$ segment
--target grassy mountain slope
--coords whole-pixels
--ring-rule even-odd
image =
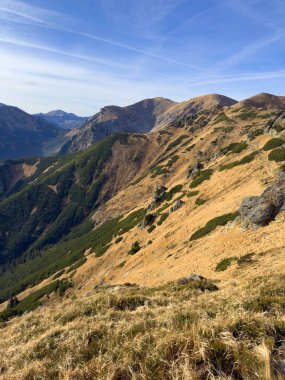
[[[232,106],[236,101],[221,95],[212,94],[191,99],[185,102],[177,103],[161,97],[150,99],[146,99],[142,101],[126,107],[108,106],[100,110],[100,112],[89,118],[86,122],[73,137],[63,148],[62,152],[72,152],[85,149],[92,144],[111,134],[119,131],[143,133],[166,127],[173,122],[192,116],[199,112],[217,107]]]
[[[281,153],[285,139],[284,111],[267,105],[260,109],[232,105],[200,110],[194,117],[177,120],[168,127],[145,135],[132,134],[109,138],[83,152],[55,159],[48,168],[30,178],[37,180],[0,204],[0,209],[33,186],[56,188],[56,195],[61,193],[60,180],[72,166],[76,182],[84,190],[77,201],[80,206],[100,174],[107,177],[91,210],[56,242],[43,243],[59,229],[49,225],[19,265],[7,269],[0,279],[0,290],[3,300],[17,293],[20,303],[5,310],[7,302],[2,303],[2,345],[0,349],[0,379],[14,378],[121,379],[271,379],[278,380],[284,378],[285,299],[284,292],[284,210],[280,212],[266,224],[257,229],[245,226],[237,211],[246,196],[257,196],[274,183],[285,162]],[[158,185],[167,187],[166,192],[148,212]],[[71,208],[71,186],[62,186],[65,191],[63,211]],[[94,157],[102,157],[107,141],[112,153],[99,165]],[[26,310],[32,312],[11,320],[12,315],[21,314]],[[191,277],[192,272],[205,277]],[[104,149],[97,155],[100,144]],[[34,254],[40,247],[40,254]]]

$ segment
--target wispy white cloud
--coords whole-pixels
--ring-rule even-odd
[[[172,58],[166,57],[123,43],[107,38],[102,37],[65,26],[60,23],[54,23],[46,20],[40,17],[42,15],[50,16],[50,11],[45,11],[47,10],[41,8],[29,6],[27,4],[12,0],[0,0],[0,10],[17,15],[27,19],[34,25],[59,31],[90,39],[99,42],[119,48],[154,59],[166,62],[171,64],[178,65],[190,68],[197,70],[201,70],[201,68],[195,66]],[[61,14],[53,12],[53,17],[58,16]],[[2,12],[2,18],[6,17]],[[18,20],[20,22],[22,21]]]
[[[276,70],[278,71],[260,72],[245,73],[233,75],[227,75],[215,76],[206,78],[203,80],[196,80],[190,81],[187,83],[196,86],[201,86],[211,84],[231,83],[236,82],[243,82],[261,80],[273,79],[280,78],[285,78],[285,70]]]
[[[20,39],[7,36],[0,31],[0,42],[13,45],[39,50],[60,55],[77,59],[82,60],[88,61],[96,64],[105,65],[118,68],[119,69],[130,69],[130,65],[125,65],[118,63],[113,60],[109,60],[80,54],[75,53],[66,51],[61,49],[57,49],[46,45],[22,40]]]

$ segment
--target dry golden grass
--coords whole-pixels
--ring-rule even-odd
[[[280,213],[275,221],[256,231],[243,231],[238,221],[217,229],[199,240],[190,242],[191,235],[214,217],[236,211],[244,196],[260,194],[276,175],[279,165],[268,161],[266,152],[260,152],[251,163],[220,172],[220,166],[238,160],[254,151],[261,149],[270,136],[262,135],[250,142],[248,149],[238,154],[213,157],[215,153],[232,142],[246,141],[248,120],[233,121],[234,128],[226,133],[216,129],[228,127],[228,122],[214,123],[215,115],[206,127],[193,134],[194,150],[186,151],[186,146],[178,150],[179,157],[169,174],[152,178],[149,174],[132,187],[127,183],[136,171],[136,179],[158,159],[161,148],[186,133],[184,129],[170,130],[173,136],[165,135],[159,143],[158,132],[149,134],[138,149],[138,140],[134,138],[134,147],[126,153],[123,146],[116,145],[113,152],[116,162],[106,167],[112,175],[113,191],[126,186],[95,212],[94,219],[99,224],[109,219],[149,205],[157,184],[165,185],[169,189],[178,184],[184,185],[175,198],[183,195],[184,206],[172,214],[151,233],[136,227],[129,231],[117,245],[115,241],[101,258],[88,251],[87,260],[72,276],[74,286],[64,299],[54,295],[44,301],[42,306],[34,312],[1,324],[0,367],[0,379],[11,380],[57,379],[72,380],[215,380],[279,380],[285,378],[285,291],[285,256],[284,213]],[[201,158],[206,167],[214,170],[212,177],[197,188],[200,198],[208,200],[204,205],[196,206],[194,197],[186,198],[190,182],[187,178],[187,169],[197,161],[195,155],[199,152],[205,153]],[[167,283],[190,273],[198,273],[213,280],[220,290],[204,292],[192,283],[184,286]],[[239,263],[236,259],[225,271],[216,272],[215,267],[223,260],[231,257],[240,258],[247,254],[253,254],[252,261]],[[138,283],[141,288],[127,286],[95,287],[100,282],[111,284]],[[132,257],[127,253],[135,241],[139,241],[142,249]],[[140,163],[128,163],[137,151],[147,153]],[[260,111],[259,118],[250,121],[258,128],[263,127],[264,121],[261,116],[269,111]],[[20,294],[19,299],[52,281],[48,279],[41,284]],[[234,106],[223,110],[227,118],[234,119]],[[211,144],[217,138],[218,146]]]
[[[283,378],[285,348],[284,343],[285,334],[284,295],[285,275],[276,277],[268,276],[262,285],[255,280],[243,288],[232,286],[223,291],[223,283],[216,283],[222,290],[212,291],[212,284],[207,281],[193,281],[183,285],[171,283],[155,288],[140,288],[128,286],[102,287],[94,289],[92,296],[77,300],[72,291],[64,301],[55,297],[36,311],[11,321],[1,327],[0,366],[0,379],[10,380],[47,379],[71,379],[75,380],[98,379],[110,380],[131,379],[137,380],[148,379],[164,380],[213,379],[277,380]]]

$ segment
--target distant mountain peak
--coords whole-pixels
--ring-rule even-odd
[[[47,113],[41,113],[37,115],[45,119],[46,120],[55,124],[59,127],[65,129],[72,129],[79,128],[88,118],[89,117],[84,117],[78,116],[73,113],[68,113],[62,110],[58,109],[57,110],[53,110]]]
[[[285,101],[284,97],[268,93],[260,93],[249,98],[245,99],[238,103],[239,108],[240,107],[248,107],[263,108],[267,109],[268,108],[276,109],[285,110]]]

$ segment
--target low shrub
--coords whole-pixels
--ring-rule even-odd
[[[267,143],[263,146],[263,150],[268,151],[279,147],[283,145],[284,144],[284,140],[283,140],[279,138],[273,138],[266,142]]]
[[[213,125],[217,124],[221,122],[230,122],[231,120],[223,111],[222,113],[218,115],[215,119],[213,123]]]
[[[215,271],[218,272],[225,271],[232,263],[232,262],[237,260],[237,258],[235,257],[230,257],[226,258],[220,261],[216,266]]]
[[[81,266],[87,261],[86,257],[83,257],[83,258],[79,260],[71,266],[70,267],[66,272],[67,273],[69,273],[77,269]]]
[[[187,193],[187,196],[188,198],[193,197],[197,195],[198,195],[199,191],[198,190],[196,191],[191,191]]]
[[[169,214],[170,213],[162,213],[159,220],[158,219],[157,225],[160,225],[168,218]]]
[[[196,199],[195,204],[199,206],[200,206],[206,203],[208,201],[206,200],[201,198],[197,198],[199,199]]]
[[[194,233],[192,235],[190,239],[191,241],[199,239],[210,233],[214,230],[219,226],[223,226],[227,224],[227,223],[236,219],[239,214],[238,212],[234,212],[234,213],[225,214],[214,218],[207,223],[203,228],[201,228]]]
[[[147,232],[150,233],[157,227],[154,225],[153,225],[151,226],[147,229]]]
[[[129,255],[133,255],[135,254],[141,249],[139,241],[137,241],[133,243],[131,248],[128,252]]]
[[[194,188],[198,186],[205,181],[210,179],[213,174],[213,170],[211,169],[206,169],[201,171],[200,171],[194,176],[192,181],[190,185],[190,188]]]
[[[221,149],[221,151],[223,154],[236,153],[240,153],[248,147],[248,144],[245,142],[238,142],[236,143],[232,143],[224,148]]]
[[[285,161],[285,148],[278,148],[273,150],[269,153],[268,158],[271,161],[280,162]]]
[[[226,170],[232,169],[233,168],[237,166],[243,165],[249,163],[253,161],[255,157],[258,153],[258,151],[255,151],[250,154],[242,158],[241,160],[232,162],[233,163],[226,164],[221,166],[219,170],[221,171]]]

